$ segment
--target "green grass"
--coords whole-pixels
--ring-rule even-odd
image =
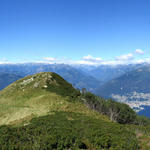
[[[95,117],[100,116],[105,119],[108,120],[107,117],[100,115],[96,112],[87,108],[87,107],[80,102],[72,102],[65,99],[65,98],[58,95],[57,94],[46,91],[41,91],[43,92],[38,92],[39,95],[34,95],[31,97],[30,98],[26,98],[24,94],[22,98],[10,99],[5,99],[5,102],[7,103],[2,102],[2,104],[0,104],[0,124],[8,124],[17,121],[24,118],[27,118],[27,116],[32,116],[30,115],[37,116],[45,115],[53,111],[62,111],[74,112],[78,112],[89,115],[95,115]]]

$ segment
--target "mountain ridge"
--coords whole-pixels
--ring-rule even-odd
[[[120,101],[126,103],[136,110],[137,111],[141,111],[139,110],[143,109],[142,105],[146,105],[150,106],[149,100],[150,98],[150,87],[148,83],[150,82],[150,67],[148,64],[147,66],[139,68],[135,70],[128,72],[121,76],[108,82],[100,87],[94,93],[100,96],[113,98],[115,100]]]

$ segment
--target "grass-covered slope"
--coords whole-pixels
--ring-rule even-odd
[[[125,115],[123,109],[127,107],[120,107],[120,104],[108,103],[103,102],[90,94],[83,95],[77,90],[73,88],[71,84],[68,83],[58,75],[54,73],[41,73],[24,78],[12,84],[0,92],[0,124],[4,126],[0,126],[0,149],[9,150],[48,150],[55,149],[59,150],[66,149],[73,149],[108,150],[138,150],[139,148],[138,140],[136,136],[136,132],[129,126],[110,121],[105,115],[100,114],[101,112],[110,117],[115,117],[113,120],[120,122],[116,118],[116,115],[123,114],[123,119],[131,115]],[[104,113],[108,110],[108,114]]]
[[[0,124],[8,124],[12,123],[13,124],[21,121],[28,120],[29,120],[34,117],[37,116],[45,115],[52,111],[66,111],[79,112],[88,113],[90,110],[79,102],[73,103],[74,99],[80,94],[80,92],[74,89],[71,84],[70,84],[58,75],[54,73],[40,73],[35,75],[26,77],[22,79],[15,82],[0,92]]]

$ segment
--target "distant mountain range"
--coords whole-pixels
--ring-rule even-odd
[[[85,88],[89,91],[91,92],[95,92],[97,88],[102,86],[105,83],[117,77],[119,77],[127,72],[134,70],[144,65],[145,64],[138,64],[140,65],[135,64],[127,65],[119,65],[115,66],[107,65],[94,66],[82,65],[76,65],[56,64],[52,64],[34,63],[26,63],[22,64],[1,64],[0,67],[0,73],[16,74],[22,77],[24,77],[28,75],[30,75],[41,72],[54,72],[60,75],[66,80],[71,83],[74,87],[80,89]],[[9,82],[7,83],[7,79],[6,81],[6,85],[7,85],[12,82]],[[9,77],[8,80],[9,81]]]
[[[150,66],[148,65],[126,73],[123,75],[117,78],[111,80],[99,87],[95,92],[97,95],[109,98],[109,97],[115,99],[115,100],[124,102],[128,104],[133,108],[138,111],[142,110],[144,105],[150,105]]]
[[[10,84],[19,79],[23,77],[22,76],[15,74],[4,73],[0,73],[0,90],[6,87]]]
[[[33,63],[28,63],[26,64],[4,64],[0,65],[0,72],[2,73],[6,73],[13,74],[15,73],[21,76],[22,77],[26,77],[24,76],[30,75],[41,72],[54,72],[60,75],[66,80],[71,83],[74,87],[80,89],[85,88],[89,91],[94,92],[95,89],[103,83],[94,77],[86,73],[80,69],[78,69],[74,67],[68,65],[62,64],[51,64]],[[8,81],[13,79],[9,78],[9,77],[9,75],[7,80],[5,80],[6,84],[6,86],[11,83],[11,82]],[[1,79],[3,79],[2,77]],[[18,79],[17,77],[16,79]]]
[[[127,65],[114,65],[116,66],[110,65],[106,65],[94,66],[90,66],[88,67],[83,65],[79,66],[77,66],[77,68],[83,71],[97,79],[103,82],[104,83],[105,83],[111,80],[112,79],[116,78],[126,73],[127,72],[134,70],[143,66],[145,66],[145,64],[131,64]]]
[[[148,93],[150,92],[150,85],[148,84],[146,84],[150,82],[150,66],[145,66],[147,67],[144,67],[128,72],[121,76],[112,80],[111,80],[102,86],[97,90],[97,94],[101,94],[106,97],[106,96],[110,96],[112,93],[115,94],[119,94],[123,95],[127,93],[133,92],[137,92]]]

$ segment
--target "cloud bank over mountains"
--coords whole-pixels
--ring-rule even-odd
[[[117,56],[115,58],[111,60],[104,60],[103,58],[99,57],[95,57],[89,54],[85,56],[83,56],[80,60],[76,60],[76,61],[66,59],[64,60],[53,58],[50,57],[44,58],[44,61],[48,63],[63,63],[68,64],[81,65],[79,64],[84,65],[111,65],[128,64],[135,64],[146,63],[150,63],[150,58],[146,57],[143,57],[144,55],[144,51],[141,49],[136,49],[134,52]],[[140,56],[142,56],[142,57],[141,59]]]
[[[136,49],[134,52],[117,56],[111,60],[104,60],[103,58],[99,57],[95,57],[89,54],[85,56],[84,56],[79,60],[73,60],[64,58],[60,59],[52,57],[45,57],[40,60],[36,61],[32,61],[16,62],[19,63],[41,63],[58,64],[62,64],[79,65],[96,65],[94,66],[101,65],[118,65],[133,64],[150,63],[150,58],[146,57],[144,51],[141,49]],[[7,60],[4,61],[3,58],[0,62],[0,64],[10,64],[14,62],[10,62]]]

